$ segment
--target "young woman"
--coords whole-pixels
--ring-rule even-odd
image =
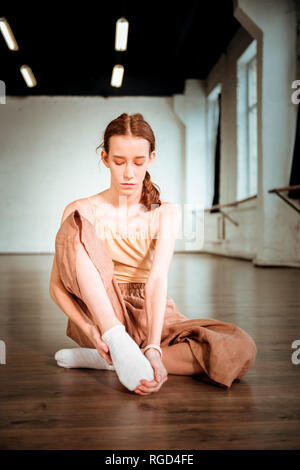
[[[108,124],[104,134],[101,156],[103,164],[110,170],[111,182],[109,188],[93,196],[72,202],[65,209],[55,243],[55,254],[50,284],[50,296],[69,317],[66,334],[78,344],[79,348],[61,349],[54,355],[58,365],[66,368],[79,367],[103,369],[115,371],[121,383],[129,390],[141,395],[157,392],[167,379],[168,374],[189,375],[199,375],[203,381],[229,389],[233,381],[241,379],[254,364],[257,351],[255,343],[249,334],[234,324],[213,319],[189,319],[179,312],[172,298],[167,295],[168,273],[181,220],[179,211],[172,202],[161,201],[159,189],[152,183],[148,170],[155,158],[155,137],[150,126],[139,113],[131,115],[124,113]]]

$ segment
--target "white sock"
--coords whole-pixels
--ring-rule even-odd
[[[116,372],[121,383],[127,388],[132,391],[136,389],[142,379],[148,380],[150,381],[154,379],[154,373],[151,364],[141,351],[137,344],[130,336],[125,329],[124,324],[117,324],[105,332],[102,336],[102,340],[108,345],[110,353]]]
[[[107,363],[105,359],[100,355],[97,349],[88,348],[84,348],[78,347],[79,348],[63,349],[56,352],[55,357],[59,366],[67,368],[89,368],[98,369],[115,370],[114,366]]]

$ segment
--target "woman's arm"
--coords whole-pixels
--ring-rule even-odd
[[[61,285],[57,285],[51,289],[50,295],[53,300],[59,307],[87,336],[89,336],[91,325],[82,309],[72,296],[65,288],[61,283]]]
[[[162,329],[164,322],[167,296],[168,272],[172,258],[181,220],[179,211],[172,203],[164,203],[160,206],[159,215],[159,226],[152,266],[145,287],[145,306],[147,321],[147,344],[155,344],[160,346]],[[152,365],[154,372],[155,380],[151,381],[142,380],[140,385],[136,388],[135,393],[143,395],[158,391],[166,380],[168,373],[158,352],[153,348],[149,348],[145,353],[145,355]]]
[[[167,278],[157,278],[151,282],[145,291],[145,306],[147,322],[147,335],[146,344],[155,344],[159,346],[161,341],[161,335],[164,319],[164,315],[166,306],[167,288]]]
[[[159,226],[158,230],[155,250],[152,264],[148,279],[145,286],[145,306],[147,321],[147,344],[153,344],[160,345],[162,328],[164,321],[164,316],[166,307],[168,280],[168,273],[174,251],[176,241],[180,226],[181,219],[179,211],[172,203],[164,203],[160,206],[159,215]]]
[[[72,296],[65,288],[61,281],[59,274],[57,263],[56,254],[55,254],[53,262],[51,275],[50,282],[49,293],[51,297],[54,301],[60,308],[80,329],[86,333],[88,333],[90,326],[88,319],[82,310],[79,305]],[[63,213],[60,226],[61,226],[66,218],[75,210],[79,207],[78,201],[74,201],[67,205]],[[82,210],[81,206],[80,208],[81,212]]]
[[[102,357],[106,360],[108,364],[112,365],[112,360],[109,351],[108,347],[105,342],[101,339],[101,335],[98,329],[95,324],[91,323],[90,319],[86,316],[84,312],[79,305],[68,291],[64,288],[63,284],[59,284],[57,283],[51,291],[51,297],[54,301],[60,308],[81,330],[86,335]]]

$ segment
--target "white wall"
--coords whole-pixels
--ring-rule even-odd
[[[206,81],[206,96],[208,96],[216,86],[221,85],[222,91],[221,118],[221,146],[220,179],[220,204],[230,203],[237,200],[237,124],[237,61],[254,39],[241,27],[228,46],[227,53],[222,55],[209,74]],[[255,256],[256,248],[256,235],[255,226],[256,202],[251,201],[235,208],[224,208],[224,212],[240,225],[235,225],[225,218],[225,240],[220,239],[222,224],[222,218],[220,213],[205,213],[205,243],[202,251],[240,257],[246,259],[251,259]],[[213,197],[212,193],[211,202]]]
[[[294,142],[296,122],[296,106],[291,102],[292,82],[296,79],[297,65],[297,31],[295,2],[291,0],[237,0],[235,11],[235,16],[257,41],[258,87],[258,184],[257,219],[258,230],[256,254],[254,261],[255,265],[291,265],[300,266],[300,246],[299,215],[276,195],[267,193],[270,189],[288,186],[290,175]]]
[[[174,95],[174,109],[181,120],[185,127],[184,170],[183,204],[181,208],[182,212],[182,230],[180,235],[183,242],[182,247],[183,251],[196,251],[202,249],[204,241],[204,218],[203,210],[205,206],[206,194],[206,164],[207,160],[206,145],[206,114],[205,91],[205,84],[203,80],[190,79],[185,82],[184,95]]]
[[[292,82],[296,79],[296,11],[282,0],[241,0],[235,2],[235,15],[243,25],[205,81],[191,79],[186,81],[184,93],[170,97],[109,97],[7,97],[6,105],[0,105],[1,173],[1,190],[0,209],[1,219],[0,252],[54,252],[54,241],[64,207],[71,201],[94,194],[110,186],[109,170],[101,164],[95,149],[102,139],[104,129],[109,122],[123,112],[141,112],[153,128],[157,141],[157,157],[150,169],[152,180],[160,186],[162,199],[178,204],[188,219],[176,243],[175,250],[198,250],[253,260],[253,264],[300,266],[300,250],[299,215],[274,194],[267,194],[270,188],[289,185],[296,120],[296,107],[290,100]],[[237,108],[236,97],[237,61],[254,37],[257,41],[258,61],[258,199],[224,211],[240,225],[236,226],[225,219],[225,239],[220,239],[217,232],[220,214],[203,213],[207,196],[207,172],[208,164],[206,124],[206,98],[216,85],[221,84],[222,90],[220,204],[237,200]],[[191,220],[197,228],[197,239],[185,237],[185,229],[190,228]]]
[[[184,143],[184,127],[173,111],[173,97],[113,97],[109,98],[93,97],[57,97],[37,96],[24,98],[6,96],[6,104],[0,105],[0,131],[1,185],[0,212],[1,218],[0,253],[54,253],[54,243],[64,207],[73,200],[95,194],[109,187],[110,183],[109,171],[103,164],[99,164],[100,151],[96,154],[95,150],[102,140],[104,130],[108,123],[123,112],[141,112],[152,127],[156,137],[156,159],[149,170],[153,181],[160,187],[162,200],[170,201],[180,205],[183,197],[182,190]],[[178,246],[183,247],[179,239]]]
[[[217,225],[222,216],[218,213],[205,215],[205,238],[204,251],[251,259],[255,265],[271,265],[300,266],[300,228],[299,215],[274,194],[269,194],[267,190],[277,187],[288,186],[291,168],[296,122],[296,106],[291,103],[291,84],[296,78],[297,57],[296,52],[296,12],[293,4],[282,0],[240,0],[235,2],[235,15],[245,29],[241,28],[231,42],[226,53],[220,59],[210,73],[206,82],[206,96],[219,82],[222,87],[221,153],[220,203],[229,203],[237,200],[237,90],[237,60],[253,39],[257,39],[258,87],[258,189],[257,199],[223,210],[240,225],[237,226],[225,219],[225,239],[218,238]]]

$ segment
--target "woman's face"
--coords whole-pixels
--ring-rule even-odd
[[[111,184],[117,191],[120,195],[131,195],[134,193],[139,193],[142,188],[143,182],[147,169],[152,163],[155,157],[155,152],[149,153],[149,144],[148,140],[138,137],[113,135],[109,140],[109,151],[108,155],[104,150],[101,153],[103,163],[111,170]],[[127,186],[126,183],[131,185]]]

